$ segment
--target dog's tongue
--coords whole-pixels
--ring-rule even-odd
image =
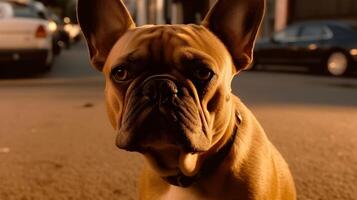
[[[198,154],[185,153],[181,153],[180,155],[179,162],[179,167],[182,173],[186,176],[192,177],[193,176],[197,174],[199,170],[199,167]]]

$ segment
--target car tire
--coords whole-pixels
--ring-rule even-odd
[[[52,67],[54,62],[55,56],[53,49],[48,51],[48,55],[46,59],[45,60],[41,62],[39,70],[41,72],[45,72],[50,71]]]
[[[60,40],[53,40],[52,43],[52,49],[53,47],[52,51],[55,56],[57,56],[61,54],[61,52],[62,48],[60,44],[59,45]]]
[[[327,56],[325,62],[325,69],[328,74],[334,76],[338,77],[346,75],[348,73],[350,64],[350,59],[347,54],[342,51],[334,51]]]

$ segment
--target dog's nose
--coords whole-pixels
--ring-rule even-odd
[[[178,89],[176,85],[172,80],[164,78],[160,79],[153,79],[146,82],[143,87],[143,95],[149,99],[153,104],[157,104],[159,105],[164,104],[170,100],[178,94]]]

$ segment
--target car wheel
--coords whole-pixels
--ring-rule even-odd
[[[326,70],[330,75],[337,76],[341,76],[345,75],[348,71],[348,69],[350,61],[347,55],[344,53],[340,51],[337,51],[330,54],[329,55],[326,60]]]
[[[47,57],[42,63],[39,70],[42,72],[46,72],[50,70],[51,69],[54,62],[55,57],[54,52],[53,50],[49,50],[48,52],[48,56]]]
[[[60,42],[61,41],[54,41],[52,45],[53,45],[53,50],[52,50],[54,55],[58,56],[59,55],[60,55],[62,48]]]

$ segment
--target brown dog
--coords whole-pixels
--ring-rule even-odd
[[[118,0],[78,0],[78,15],[80,24],[88,43],[92,63],[99,70],[103,72],[106,79],[105,93],[109,118],[118,135],[117,146],[123,149],[143,153],[149,164],[142,177],[140,186],[140,199],[156,200],[160,199],[181,200],[199,199],[218,200],[242,199],[289,200],[296,199],[294,184],[287,165],[279,153],[269,141],[259,123],[241,101],[231,93],[231,81],[234,75],[247,67],[252,62],[252,51],[264,11],[264,0],[220,0],[210,12],[202,25],[173,25],[136,27],[122,2]]]

